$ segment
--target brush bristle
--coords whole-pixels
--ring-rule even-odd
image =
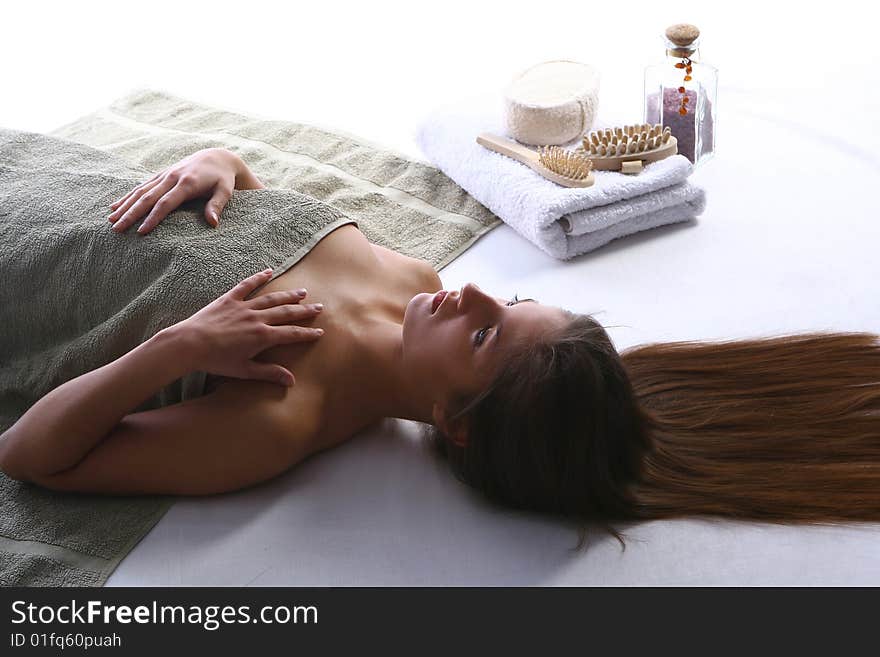
[[[664,128],[659,124],[633,124],[625,126],[594,131],[583,136],[583,148],[585,153],[592,157],[611,157],[646,152],[658,149],[667,144],[671,136],[671,130],[668,126]]]
[[[558,146],[541,147],[539,154],[539,160],[541,164],[551,171],[560,175],[575,180],[585,180],[589,175],[593,166],[592,161],[582,154],[567,150]]]

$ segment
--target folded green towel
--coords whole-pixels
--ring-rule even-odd
[[[162,328],[192,314],[247,276],[271,265],[280,274],[312,247],[317,237],[353,220],[371,241],[431,262],[439,269],[500,222],[436,169],[327,130],[285,122],[255,120],[153,92],[139,92],[54,132],[53,137],[0,129],[0,277],[0,432],[6,429],[41,396],[68,379],[112,361]],[[0,476],[0,585],[102,585],[121,560],[165,513],[175,498],[150,496],[111,497],[57,493]],[[109,230],[108,204],[159,170],[202,147],[225,146],[239,152],[271,190],[235,192],[216,231],[205,224],[199,203],[187,204],[146,236]],[[205,373],[193,373],[159,392],[136,410],[170,404],[202,393]]]

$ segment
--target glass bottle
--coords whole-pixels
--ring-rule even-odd
[[[678,142],[678,152],[684,155],[695,165],[704,162],[714,154],[715,146],[717,100],[717,69],[699,60],[699,29],[691,24],[675,24],[666,29],[666,62],[645,67],[644,82],[644,122],[669,127]]]

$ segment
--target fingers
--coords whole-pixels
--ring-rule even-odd
[[[134,188],[125,195],[118,200],[110,204],[111,209],[114,210],[124,203],[130,196],[139,190],[146,185],[155,181],[164,173],[160,173],[154,176],[144,183]]]
[[[304,287],[299,289],[275,292],[261,296],[249,301],[250,307],[254,310],[261,310],[284,304],[297,303],[305,297],[308,292]]]
[[[232,189],[224,185],[218,184],[214,191],[213,195],[207,203],[205,209],[205,217],[209,224],[216,228],[219,223],[219,217],[232,195]]]
[[[323,304],[317,304],[301,305],[299,304],[289,304],[276,306],[272,308],[260,311],[260,317],[263,322],[268,325],[273,326],[285,324],[297,324],[309,319],[316,317],[323,309]]]
[[[269,340],[273,345],[315,341],[325,334],[323,328],[313,328],[294,325],[282,325],[278,326],[270,327]]]
[[[286,386],[294,385],[295,379],[292,373],[285,368],[279,365],[254,361],[250,361],[247,368],[246,373],[247,377],[251,379],[261,380]]]
[[[122,204],[115,209],[108,217],[110,222],[115,222],[139,199],[141,195],[147,192],[157,185],[161,181],[157,179],[144,184],[129,193]]]
[[[119,217],[113,227],[113,231],[122,232],[150,211],[165,194],[174,186],[174,182],[166,178],[157,182],[153,187],[148,190],[143,192],[138,198],[132,197],[130,206]]]
[[[267,269],[250,276],[245,279],[232,288],[228,293],[232,298],[244,300],[246,296],[268,281],[272,274],[272,269]]]
[[[152,204],[152,209],[137,231],[140,234],[147,234],[169,214],[189,199],[189,192],[178,184],[162,196],[159,200]],[[136,220],[136,217],[131,220]]]

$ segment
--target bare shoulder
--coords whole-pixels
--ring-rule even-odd
[[[418,276],[419,288],[426,290],[438,290],[442,287],[442,283],[436,271],[431,264],[424,260],[407,256],[382,246],[370,243],[377,257],[383,265],[393,271],[398,271],[402,269],[412,271],[414,276]]]
[[[312,254],[328,251],[336,255],[340,253],[349,253],[352,249],[355,253],[362,251],[369,253],[369,251],[366,247],[370,244],[366,237],[355,224],[345,224],[336,228],[317,243],[312,249],[308,257],[315,259]]]

